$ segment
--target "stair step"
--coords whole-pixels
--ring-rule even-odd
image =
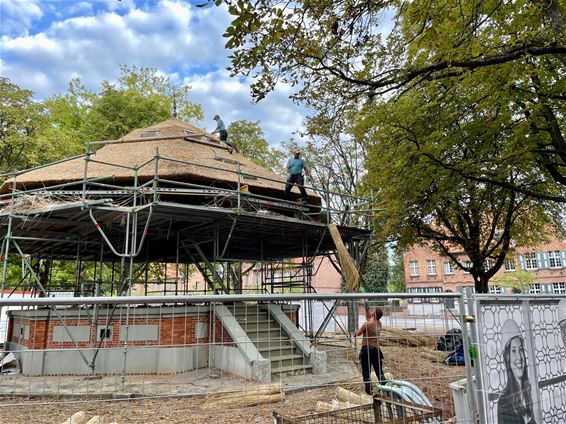
[[[265,317],[253,315],[249,315],[247,316],[241,316],[243,317],[236,316],[237,321],[242,325],[243,324],[250,324],[261,323],[274,322],[276,321],[268,317]]]
[[[301,365],[309,365],[309,361],[305,359],[302,355],[297,355],[299,356],[285,359],[276,360],[269,357],[271,364],[272,369],[282,368],[287,367]]]
[[[271,332],[275,331],[282,332],[281,327],[277,324],[272,322],[258,323],[243,323],[239,322],[240,326],[247,332],[267,331],[271,331]]]
[[[279,347],[275,346],[274,348],[269,350],[263,349],[258,349],[261,355],[266,359],[270,359],[271,360],[283,356],[293,355],[297,354],[294,346],[283,347]]]
[[[309,369],[312,369],[312,365],[308,364],[303,364],[305,365],[299,365],[285,366],[271,369],[272,374],[281,374],[285,373],[301,371],[305,371]]]
[[[258,339],[254,340],[251,336],[250,339],[252,342],[260,352],[267,348],[274,348],[278,349],[282,346],[290,346],[290,339],[279,339],[275,340],[271,339],[272,340],[266,339]]]

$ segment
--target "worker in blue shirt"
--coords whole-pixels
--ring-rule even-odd
[[[217,125],[215,129],[211,134],[219,133],[219,139],[224,142],[228,145],[229,152],[232,153],[233,149],[233,148],[232,144],[227,141],[228,137],[228,133],[226,129],[226,127],[222,119],[221,119],[219,115],[215,115],[213,119],[216,121]]]
[[[285,196],[287,200],[292,201],[290,193],[292,188],[295,184],[298,186],[302,197],[302,203],[306,205],[308,202],[307,193],[304,187],[304,180],[303,171],[307,175],[309,175],[309,171],[306,165],[305,160],[300,157],[301,153],[300,150],[295,150],[293,154],[293,158],[290,158],[287,163],[287,169],[289,173],[286,183],[285,190]]]

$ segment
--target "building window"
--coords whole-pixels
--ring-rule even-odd
[[[494,294],[504,293],[504,288],[497,286],[490,286],[489,289],[489,293]]]
[[[542,293],[541,292],[541,285],[539,284],[533,284],[532,288],[530,288],[529,293],[536,294]]]
[[[506,259],[504,262],[504,271],[507,272],[511,272],[516,270],[515,265],[515,260],[513,259]]]
[[[419,261],[411,261],[409,262],[410,270],[410,276],[417,276],[419,275],[418,262]]]
[[[562,282],[563,283],[553,283],[553,292],[556,294],[566,294],[566,283]]]
[[[494,263],[491,259],[486,259],[484,263],[484,270],[487,271],[488,271],[493,267]]]
[[[549,253],[548,251],[549,258],[549,262],[550,268],[562,268],[562,260],[560,255],[560,251],[550,251]]]
[[[527,270],[531,270],[538,269],[538,263],[536,253],[528,253],[524,255],[525,263],[525,267]]]
[[[472,261],[468,260],[467,259],[464,263],[465,270],[464,271],[465,273],[469,273],[469,269],[470,271],[473,265]]]
[[[436,265],[435,260],[427,260],[427,274],[430,275],[435,276],[437,272],[436,271]]]
[[[447,275],[453,275],[454,273],[454,264],[450,261],[445,261],[444,264],[444,274]]]

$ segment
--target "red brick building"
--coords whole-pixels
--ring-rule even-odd
[[[535,277],[535,281],[530,291],[532,293],[545,293],[566,294],[566,241],[556,239],[547,243],[532,247],[518,247],[512,251],[508,259],[495,276],[509,274],[520,270],[531,271]],[[464,287],[474,287],[472,276],[455,266],[449,258],[440,255],[430,248],[421,246],[414,246],[404,254],[404,266],[407,291],[415,293],[442,292],[455,292]],[[463,252],[460,256],[462,262],[469,261]],[[503,290],[497,287],[492,287],[490,291],[499,292]]]

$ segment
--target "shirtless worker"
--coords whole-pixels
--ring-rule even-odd
[[[383,383],[385,380],[383,372],[383,355],[379,347],[379,337],[382,327],[380,320],[383,315],[383,311],[379,308],[375,308],[372,313],[366,312],[366,317],[367,321],[363,323],[361,327],[356,331],[355,336],[363,336],[361,349],[359,357],[362,369],[362,375],[365,387],[365,392],[370,395],[372,394],[371,373],[372,366],[379,382]]]

